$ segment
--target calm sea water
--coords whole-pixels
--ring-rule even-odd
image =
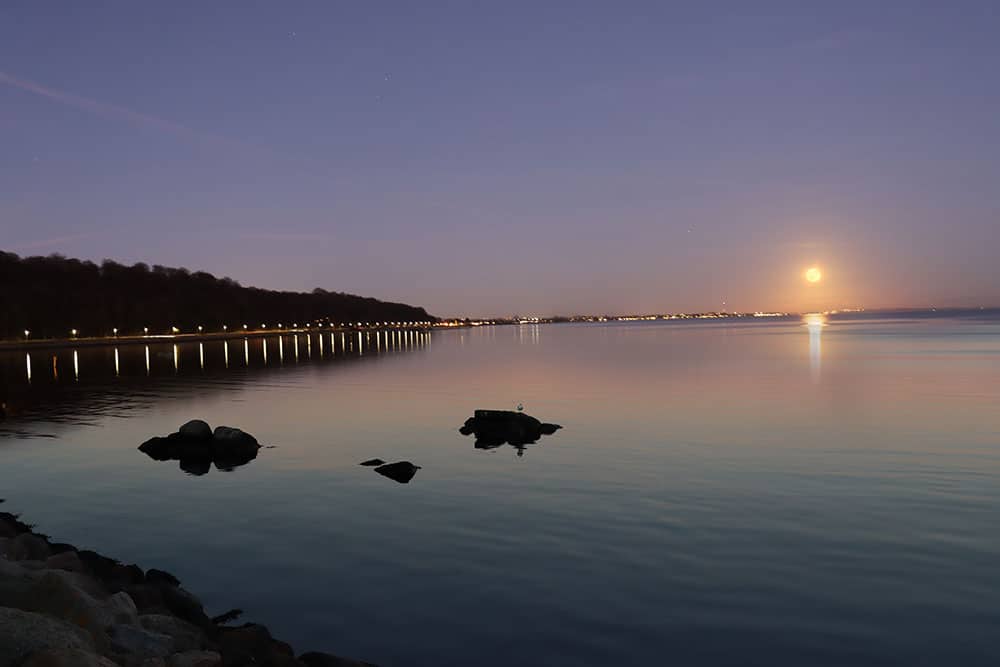
[[[217,614],[237,605],[300,650],[327,650],[384,665],[1000,665],[1000,316],[962,318],[833,319],[824,326],[792,321],[521,326],[358,338],[319,341],[287,336],[260,341],[150,346],[128,347],[66,350],[33,353],[29,384],[24,352],[1,355],[2,389],[9,416],[0,426],[0,497],[53,537],[175,573]],[[137,444],[195,417],[244,428],[271,446],[245,467],[194,476],[136,452]],[[475,408],[512,408],[520,402],[528,413],[566,428],[532,446],[478,450],[456,430]],[[424,468],[405,486],[357,465],[371,457],[411,460]]]

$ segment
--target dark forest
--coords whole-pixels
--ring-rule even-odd
[[[55,255],[27,257],[0,251],[0,339],[22,338],[28,329],[31,338],[65,338],[76,328],[78,337],[109,336],[116,327],[119,335],[141,334],[147,326],[150,333],[165,333],[176,327],[183,332],[194,332],[201,325],[206,332],[221,331],[224,325],[232,330],[247,323],[252,330],[265,323],[269,328],[281,323],[288,327],[295,323],[328,322],[336,323],[429,321],[434,319],[422,308],[316,288],[310,293],[276,291],[243,286],[229,278],[218,278],[206,272],[144,264],[126,266],[107,259],[100,264]]]

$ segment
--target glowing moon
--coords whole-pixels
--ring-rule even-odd
[[[808,282],[813,283],[818,283],[822,278],[822,274],[819,268],[815,267],[811,267],[805,271],[805,278]]]

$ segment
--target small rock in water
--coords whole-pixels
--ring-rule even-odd
[[[414,476],[416,472],[421,467],[415,465],[408,461],[401,461],[376,467],[374,471],[399,483],[408,483]]]
[[[366,466],[377,466],[384,465],[386,462],[379,458],[375,458],[364,461],[359,465]]]
[[[476,438],[475,447],[479,449],[493,449],[504,444],[508,444],[518,449],[518,456],[523,453],[525,445],[535,443],[544,435],[551,435],[562,427],[556,424],[543,423],[531,416],[524,413],[500,410],[476,410],[473,417],[469,418],[459,430],[464,435],[474,434]]]
[[[255,459],[261,446],[253,436],[237,428],[221,426],[212,431],[207,423],[200,420],[193,420],[185,424],[176,432],[164,437],[153,437],[140,445],[139,450],[158,461],[177,460],[182,470],[190,474],[198,476],[206,474],[214,463],[217,469],[227,471],[246,464]]]

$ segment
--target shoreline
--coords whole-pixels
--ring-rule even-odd
[[[316,652],[296,654],[290,645],[273,637],[265,626],[253,623],[232,625],[243,613],[235,609],[214,617],[207,616],[201,601],[168,572],[152,568],[146,570],[91,551],[54,541],[12,513],[0,511],[0,667],[238,667],[254,665],[277,667],[375,667],[369,663]]]

